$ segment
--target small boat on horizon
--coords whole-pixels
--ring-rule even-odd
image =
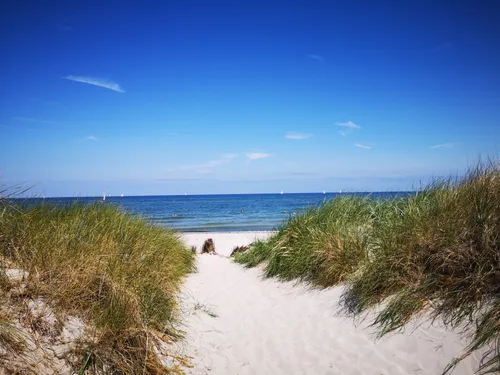
[[[280,194],[284,194],[283,191],[284,190],[281,190]]]

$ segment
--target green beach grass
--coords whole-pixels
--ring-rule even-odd
[[[92,342],[82,343],[80,354],[87,367],[97,373],[129,374],[146,373],[152,374],[168,372],[155,354],[159,338],[169,336],[177,311],[175,295],[184,277],[194,269],[194,254],[183,245],[176,233],[153,225],[142,219],[123,212],[109,204],[82,205],[78,203],[67,206],[40,204],[23,207],[11,204],[7,199],[0,199],[0,262],[29,272],[26,293],[34,297],[42,297],[59,311],[80,317],[97,329]],[[7,334],[13,330],[1,329],[7,326],[0,315],[0,339],[15,345],[15,333]],[[0,277],[0,283],[5,289],[5,277]]]
[[[340,302],[344,311],[354,316],[360,316],[376,307],[377,313],[373,323],[381,336],[401,328],[412,319],[429,316],[433,319],[440,319],[450,328],[467,327],[471,345],[444,369],[444,373],[452,370],[457,363],[476,350],[481,349],[486,353],[478,371],[484,373],[500,371],[500,165],[497,161],[481,164],[470,170],[464,178],[436,182],[412,195],[391,200],[375,200],[368,197],[342,196],[291,219],[282,225],[277,233],[265,242],[256,242],[248,252],[237,255],[234,260],[250,268],[264,262],[264,276],[288,280],[298,279],[319,287],[328,287],[342,284],[346,287]]]

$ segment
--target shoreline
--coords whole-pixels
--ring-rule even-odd
[[[207,234],[211,234],[209,233],[216,234],[235,234],[256,233],[275,233],[279,231],[275,230],[258,230],[244,231],[240,230],[238,231],[178,231],[178,233],[183,234],[203,234],[201,233]]]
[[[205,240],[209,238],[213,238],[216,254],[224,256],[229,256],[231,253],[234,247],[248,245],[257,240],[263,240],[268,238],[277,231],[239,231],[237,232],[179,232],[181,239],[190,247],[196,247],[196,253],[199,254]]]

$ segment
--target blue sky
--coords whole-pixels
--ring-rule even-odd
[[[498,21],[499,1],[179,1],[5,1],[0,4],[2,63],[0,93],[0,184],[6,187],[21,184],[34,187],[30,191],[48,196],[117,195],[284,192],[409,190],[438,176],[460,175],[481,156],[497,156],[500,137],[500,25]]]

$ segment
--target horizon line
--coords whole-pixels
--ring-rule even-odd
[[[328,191],[324,192],[320,191],[308,192],[277,192],[243,193],[219,193],[191,194],[187,193],[183,194],[158,194],[136,195],[124,195],[123,197],[119,195],[106,195],[106,198],[116,199],[146,197],[169,197],[200,196],[243,195],[282,195],[311,194],[326,195],[330,194],[341,195],[357,194],[402,193],[415,193],[419,190],[396,190],[374,191],[344,191],[340,190],[338,191]],[[9,198],[14,200],[25,199],[76,199],[82,198],[86,199],[91,198],[102,198],[102,195],[72,196],[47,196],[40,195],[36,196],[15,197]]]

